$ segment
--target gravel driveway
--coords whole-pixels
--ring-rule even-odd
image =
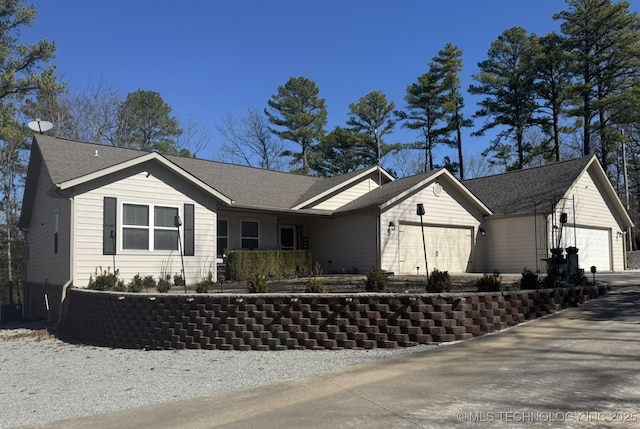
[[[0,326],[0,428],[37,424],[74,417],[104,413],[162,402],[208,395],[216,392],[233,390],[297,378],[332,369],[370,362],[437,347],[423,345],[411,348],[368,350],[319,351],[301,350],[256,352],[190,350],[170,351],[152,351],[106,348],[68,343],[53,336],[42,326],[36,324],[23,326]]]

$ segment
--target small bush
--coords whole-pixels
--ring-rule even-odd
[[[452,287],[451,279],[448,271],[439,271],[438,269],[434,269],[431,273],[427,282],[426,289],[427,293],[438,293],[447,292],[451,291]]]
[[[305,293],[324,293],[326,289],[324,280],[320,279],[316,277],[314,277],[309,279],[306,284]]]
[[[540,284],[537,274],[526,268],[524,268],[520,282],[521,289],[535,289],[539,288]]]
[[[144,286],[143,285],[143,281],[140,275],[136,274],[133,278],[128,284],[127,287],[127,291],[136,293],[141,292]]]
[[[157,291],[160,293],[168,293],[171,287],[171,284],[169,280],[171,276],[167,275],[163,278],[159,278],[157,285]]]
[[[142,282],[144,289],[148,291],[148,290],[155,289],[157,285],[156,281],[153,277],[152,275],[146,275],[142,280]]]
[[[247,280],[247,288],[249,293],[267,293],[267,287],[266,276],[263,274],[255,274]]]
[[[578,269],[575,273],[571,275],[570,282],[575,286],[585,286],[589,284],[588,278],[585,274],[583,269]]]
[[[477,281],[477,287],[479,292],[494,292],[502,290],[502,283],[501,278],[499,274],[491,274],[493,275],[484,274],[482,278]]]
[[[181,274],[174,274],[173,279],[173,285],[177,287],[180,286],[184,286],[185,284],[184,278],[183,278]]]
[[[384,271],[378,268],[373,268],[367,273],[367,277],[365,280],[365,290],[372,292],[381,292],[385,290],[388,283],[388,279]]]
[[[208,293],[210,288],[214,285],[213,276],[212,272],[210,270],[206,278],[204,278],[196,284],[196,292],[199,293]]]
[[[92,276],[90,276],[88,287],[90,289],[102,291],[123,291],[126,289],[123,281],[118,279],[119,269],[112,273],[108,269],[103,271],[101,266],[101,270],[99,273],[97,267],[95,273],[95,278]]]

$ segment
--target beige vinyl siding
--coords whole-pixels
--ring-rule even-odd
[[[377,188],[378,184],[370,177],[368,177],[363,180],[325,199],[319,203],[309,208],[324,210],[334,210],[347,204],[365,194]]]
[[[570,198],[573,196],[575,205],[575,223],[578,228],[595,228],[608,230],[611,241],[611,254],[612,270],[617,271],[624,270],[625,251],[624,242],[624,237],[619,237],[617,232],[622,232],[618,222],[612,213],[613,208],[603,199],[604,191],[599,189],[588,170],[587,173],[582,175],[566,195]],[[569,222],[572,224],[573,220],[569,215]],[[579,262],[581,268],[584,268]],[[578,254],[580,257],[580,250]]]
[[[122,250],[122,203],[154,204],[179,207],[180,216],[184,218],[183,207],[185,203],[194,204],[195,226],[195,256],[184,256],[186,278],[189,285],[197,282],[210,271],[215,275],[216,216],[215,212],[216,204],[213,198],[188,186],[186,182],[155,164],[147,164],[132,170],[120,173],[110,181],[91,187],[86,185],[79,188],[74,203],[74,213],[76,221],[74,286],[86,287],[90,276],[95,274],[96,270],[113,269],[114,259],[112,255],[102,255],[103,197],[117,197],[117,252],[115,256],[115,267],[120,273],[120,277],[127,284],[135,274],[152,275],[157,279],[161,274],[179,274],[182,270],[180,251],[142,251]],[[181,229],[181,238],[184,239],[184,233]]]
[[[325,273],[350,273],[354,272],[365,273],[377,265],[376,239],[377,215],[370,213],[346,216],[342,216],[331,219],[315,219],[310,223],[309,232],[309,246],[314,262],[320,262]]]
[[[28,231],[28,239],[29,253],[27,263],[27,282],[46,283],[53,285],[62,285],[68,281],[70,277],[69,249],[70,243],[70,203],[68,198],[51,198],[46,192],[51,189],[53,184],[45,169],[41,167],[38,179],[38,184],[31,216],[30,227]],[[54,237],[56,226],[56,212],[58,220],[57,224],[58,232],[58,252],[54,254]]]
[[[277,249],[278,244],[277,235],[277,227],[278,217],[274,215],[255,213],[228,211],[223,210],[218,213],[219,217],[228,221],[228,250],[241,250],[241,225],[242,221],[253,221],[258,222],[259,234],[259,250],[272,250]]]
[[[542,271],[546,271],[546,266],[536,261],[536,249],[534,215],[500,218],[490,218],[485,225],[485,235],[481,239],[486,242],[486,248],[491,250],[484,255],[484,264],[482,271],[488,273],[496,271],[503,273],[521,273],[525,267],[533,271],[536,271],[536,264]]]
[[[416,213],[417,203],[423,203],[426,212],[423,218],[424,225],[431,227],[446,227],[472,229],[472,249],[476,247],[477,233],[482,221],[482,217],[478,210],[469,203],[467,197],[461,193],[450,183],[446,180],[441,180],[439,184],[432,183],[416,193],[392,206],[381,214],[381,229],[380,233],[381,247],[381,267],[385,270],[400,273],[400,224],[413,225],[420,225],[420,218]],[[475,252],[472,250],[468,271],[476,271]],[[396,225],[395,231],[389,231],[388,226],[391,221]]]

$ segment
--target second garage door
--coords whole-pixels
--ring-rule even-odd
[[[579,267],[584,269],[588,273],[591,266],[596,266],[598,271],[611,271],[611,244],[610,231],[607,229],[602,229],[578,227],[575,228],[575,241],[574,238],[574,227],[566,227],[565,232],[567,245],[573,246],[575,244],[578,249],[578,261]]]
[[[452,273],[466,272],[471,268],[472,234],[472,229],[467,227],[446,227],[424,226],[428,267],[430,272],[435,269]],[[425,274],[425,262],[421,230],[420,225],[400,225],[399,255],[400,259],[400,274],[409,275],[418,273]]]

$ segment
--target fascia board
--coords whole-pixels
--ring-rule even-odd
[[[94,180],[143,163],[154,160],[162,164],[174,172],[227,204],[232,204],[233,200],[218,191],[199,179],[165,158],[156,152],[152,152],[130,160],[97,171],[92,173],[57,184],[56,186],[59,191],[64,191],[87,182]]]
[[[361,173],[343,182],[341,182],[337,185],[321,193],[314,196],[291,208],[293,210],[298,210],[311,204],[329,195],[338,190],[347,186],[377,170],[377,166],[362,171]],[[380,169],[389,180],[393,181],[395,179],[387,173],[384,169]]]
[[[436,181],[440,176],[444,176],[456,186],[459,188],[463,195],[467,196],[474,204],[478,206],[480,210],[485,212],[485,215],[492,215],[493,213],[489,208],[472,193],[457,179],[445,169],[442,169],[433,175],[428,177],[384,203],[380,206],[380,210],[384,210],[429,184],[430,183]]]

